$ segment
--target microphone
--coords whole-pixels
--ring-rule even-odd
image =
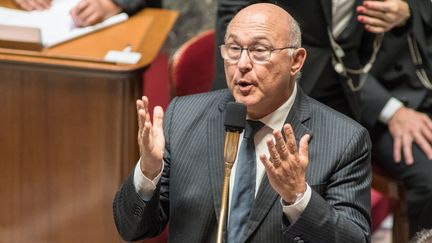
[[[227,105],[224,126],[225,124],[225,134],[224,157],[225,163],[224,178],[223,189],[222,190],[220,215],[219,219],[217,237],[217,243],[223,243],[223,231],[226,225],[227,209],[228,204],[229,188],[231,170],[236,158],[237,154],[240,133],[242,132],[245,126],[246,118],[246,107],[244,104],[232,102],[229,102]]]
[[[228,102],[226,110],[226,114],[224,126],[225,126],[225,137],[224,156],[226,165],[231,169],[236,158],[239,141],[239,135],[243,130],[245,126],[246,118],[246,108],[244,104],[232,102]]]

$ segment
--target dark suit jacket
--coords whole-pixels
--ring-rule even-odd
[[[289,12],[299,24],[302,32],[302,45],[307,51],[307,57],[302,70],[302,75],[299,84],[306,93],[332,107],[358,118],[360,105],[359,104],[359,96],[357,92],[352,92],[347,85],[346,78],[340,76],[332,69],[331,58],[333,51],[329,40],[328,29],[332,30],[332,7],[331,0],[294,0],[286,1],[264,0],[218,0],[218,7],[216,27],[216,39],[218,45],[223,43],[227,25],[234,15],[242,8],[254,3],[263,2],[275,3]],[[365,31],[363,25],[356,20],[357,14],[354,7],[353,10],[352,20],[338,38],[337,42],[345,51],[344,63],[350,68],[355,69],[360,67],[363,61],[369,58],[371,54],[370,44],[372,43],[373,36]],[[223,62],[219,49],[216,49],[217,76],[213,86],[216,88],[226,87],[225,78],[223,67]],[[356,81],[359,78],[352,74],[352,78]],[[355,5],[360,5],[362,1],[357,0]],[[334,93],[330,97],[328,93]]]
[[[432,51],[427,49],[432,47],[432,2],[429,0],[418,0],[414,1],[409,1],[412,16],[408,24],[408,31],[401,34],[387,33],[385,37],[379,54],[371,72],[373,76],[369,76],[365,86],[362,92],[362,119],[369,129],[374,129],[378,124],[378,118],[387,101],[392,97],[394,97],[405,103],[406,106],[414,109],[418,109],[426,95],[428,91],[421,83],[416,74],[416,67],[412,60],[408,44],[407,36],[410,35],[414,37],[417,42],[422,57],[423,63],[422,67],[427,73],[430,80],[432,80]]]
[[[309,164],[307,172],[307,183],[312,187],[312,197],[306,209],[295,223],[291,224],[283,214],[279,196],[270,186],[268,178],[264,176],[255,200],[248,223],[247,236],[242,240],[248,242],[300,242],[299,240],[306,242],[370,242],[370,187],[371,179],[370,156],[370,139],[365,129],[347,117],[308,97],[299,88],[295,102],[285,122],[292,124],[297,139],[308,133],[312,136],[309,147]],[[234,99],[226,89],[214,92],[185,97],[175,98],[169,106],[164,119],[164,127],[166,142],[166,149],[164,157],[165,166],[161,180],[151,200],[147,202],[143,201],[135,191],[133,183],[133,172],[127,179],[115,197],[113,208],[115,223],[122,237],[126,240],[134,240],[158,235],[169,221],[169,232],[170,242],[215,242],[221,199],[224,169],[224,120],[226,103]]]
[[[162,0],[111,0],[117,5],[125,12],[129,15],[132,15],[139,11],[147,7],[158,8],[162,7]]]

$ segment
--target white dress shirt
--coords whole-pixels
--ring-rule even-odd
[[[353,7],[355,3],[355,0],[332,0],[332,33],[335,39],[336,38],[343,32],[343,31],[351,20],[352,15],[353,11]]]

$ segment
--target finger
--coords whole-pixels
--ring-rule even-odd
[[[103,19],[102,18],[98,13],[93,13],[93,14],[86,18],[83,22],[82,27],[90,26],[99,22]]]
[[[364,7],[365,6],[360,6],[358,7],[357,8],[357,12],[361,15],[365,15],[376,18],[389,21],[387,16],[384,12],[378,11]]]
[[[384,12],[395,12],[394,5],[389,4],[385,1],[377,1],[373,0],[375,1],[365,1],[363,2],[363,6],[371,10],[379,11]]]
[[[273,133],[275,140],[276,144],[276,148],[282,160],[286,160],[288,157],[288,152],[286,144],[281,132],[279,130],[275,130]]]
[[[138,124],[140,129],[143,129],[146,121],[147,116],[148,117],[147,112],[148,114],[148,98],[144,96],[143,96],[141,100],[137,100],[136,102],[138,117]]]
[[[283,128],[284,128],[284,132],[286,137],[286,142],[289,154],[295,154],[297,151],[297,147],[294,133],[290,124],[285,124]]]
[[[301,139],[299,143],[299,159],[302,164],[307,166],[308,162],[308,147],[309,143],[310,135],[306,134]]]
[[[143,117],[143,127],[141,133],[143,141],[143,145],[144,145],[146,149],[149,149],[150,144],[151,140],[152,125],[150,121],[148,119],[148,114],[141,113],[141,114]],[[148,141],[149,142],[144,142],[144,141]]]
[[[84,27],[88,25],[89,19],[91,19],[92,15],[95,14],[95,11],[90,4],[86,6],[87,7],[81,10],[76,17],[78,21],[80,27]]]
[[[428,128],[430,127],[423,127],[421,132],[422,132],[423,135],[430,144],[432,141],[432,130],[430,129]]]
[[[141,100],[137,100],[136,103],[138,119],[138,126],[140,130],[143,128],[144,124],[145,116],[145,112],[143,110],[143,104]]]
[[[42,9],[48,9],[50,6],[50,1],[46,0],[35,0],[41,8]]]
[[[85,0],[81,0],[70,12],[70,14],[74,21],[77,26],[81,26],[83,20],[81,16],[82,12],[87,8],[89,4],[90,3]]]
[[[432,148],[430,144],[426,139],[421,133],[418,133],[414,134],[414,140],[416,143],[421,149],[424,152],[428,159],[432,159]]]
[[[357,18],[359,22],[364,24],[366,25],[370,25],[373,27],[378,28],[382,28],[386,30],[388,30],[390,27],[389,23],[386,22],[378,18],[371,17],[362,15],[361,16],[357,16],[359,17]]]
[[[275,168],[279,167],[281,163],[279,154],[278,154],[277,150],[273,141],[273,139],[268,139],[266,143],[267,145],[271,160],[272,163]]]
[[[413,162],[412,147],[412,141],[413,141],[410,135],[404,135],[402,139],[402,148],[404,156],[405,162],[407,165],[411,165],[414,161]]]
[[[394,137],[393,150],[393,156],[396,163],[400,163],[401,159],[401,155],[402,143],[401,139],[398,135],[395,139]]]
[[[163,121],[164,113],[162,107],[158,106],[157,105],[154,109],[153,116],[153,127],[154,127],[158,129],[163,129]]]
[[[272,162],[267,158],[268,157],[264,155],[260,155],[259,158],[262,163],[264,166],[267,172],[273,173],[274,168],[275,169]]]
[[[364,26],[367,31],[375,34],[378,34],[387,32],[387,30],[385,28],[368,25],[366,25]]]
[[[27,4],[31,6],[32,9],[40,10],[44,9],[42,5],[40,5],[40,3],[34,0],[30,0],[32,1],[26,1]]]
[[[29,11],[33,10],[33,7],[30,5],[25,1],[16,1],[16,2],[19,6],[25,10]]]
[[[432,130],[432,121],[428,115],[424,114],[424,122],[429,129],[430,130]]]

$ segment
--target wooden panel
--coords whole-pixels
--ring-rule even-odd
[[[141,96],[142,85],[140,72],[130,73],[90,72],[72,69],[52,69],[46,66],[0,63],[0,189],[0,243],[34,243],[121,242],[114,225],[111,206],[114,195],[126,173],[131,169],[138,156],[136,141],[136,124],[135,99]]]

